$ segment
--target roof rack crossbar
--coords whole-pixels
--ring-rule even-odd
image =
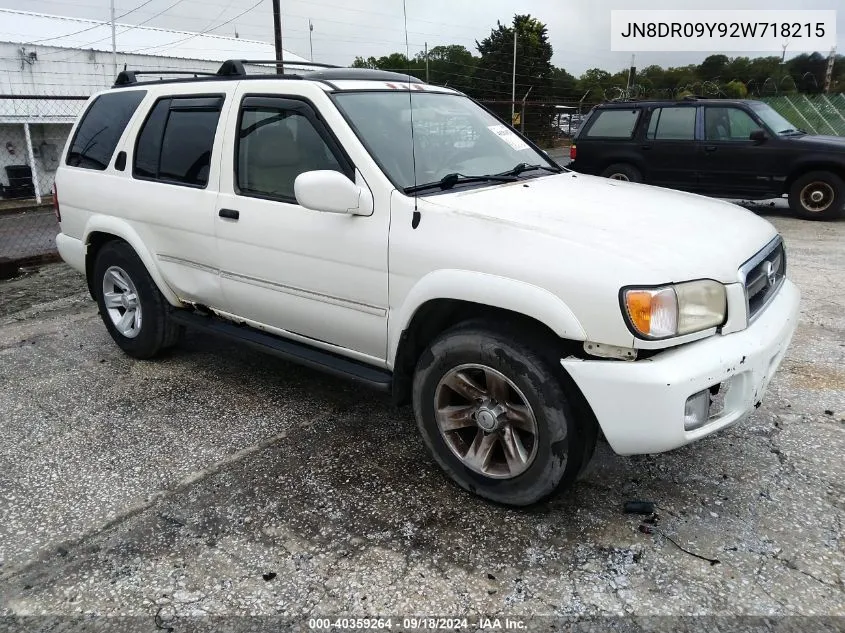
[[[138,83],[138,76],[145,75],[159,76],[186,75],[195,77],[204,76],[215,76],[214,72],[194,71],[152,71],[130,70],[124,70],[119,73],[114,84],[115,86],[128,85]]]
[[[339,66],[323,63],[303,61],[288,61],[272,59],[273,60],[257,60],[231,59],[224,62],[220,67],[216,74],[220,76],[245,76],[248,74],[245,67],[246,64],[263,65],[291,66],[305,68],[340,68]]]

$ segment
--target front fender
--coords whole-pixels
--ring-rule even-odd
[[[181,306],[182,304],[176,295],[163,279],[152,255],[131,225],[123,219],[112,216],[94,214],[87,220],[83,235],[83,241],[87,249],[90,244],[92,234],[98,232],[111,234],[127,242],[134,250],[141,260],[159,290],[169,303],[174,306]]]
[[[527,283],[495,275],[465,270],[446,269],[428,273],[413,286],[400,305],[395,308],[391,306],[388,328],[388,357],[391,367],[395,359],[402,332],[407,328],[419,308],[428,301],[439,299],[449,299],[465,301],[507,310],[533,318],[543,323],[562,338],[580,341],[586,340],[586,332],[568,306],[556,295],[540,287]]]

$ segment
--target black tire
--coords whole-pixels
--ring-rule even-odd
[[[640,183],[644,181],[641,173],[637,168],[630,164],[626,163],[617,163],[609,166],[601,173],[602,177],[618,180]]]
[[[129,244],[118,239],[104,245],[97,255],[93,272],[92,284],[102,319],[112,338],[125,353],[135,358],[142,359],[152,358],[164,350],[176,344],[184,329],[169,318],[171,307],[158,289],[141,260]],[[136,290],[140,306],[140,323],[134,336],[126,336],[117,328],[105,304],[104,279],[108,271],[116,267],[127,276]]]
[[[579,415],[584,404],[574,384],[570,384],[562,369],[556,370],[552,361],[535,350],[542,349],[539,345],[529,343],[530,337],[517,335],[518,330],[505,334],[490,324],[473,322],[459,325],[440,335],[420,357],[413,379],[413,403],[417,423],[423,438],[434,459],[453,480],[464,489],[494,502],[515,506],[524,506],[536,503],[573,484],[595,449],[598,428],[591,414]],[[468,364],[482,365],[504,375],[521,393],[511,390],[512,396],[521,395],[533,411],[537,432],[532,446],[536,445],[533,459],[524,471],[512,477],[494,478],[473,469],[451,449],[438,425],[436,410],[436,396],[439,382],[456,368]],[[472,437],[483,432],[475,426],[464,430]]]
[[[792,184],[789,191],[789,205],[794,214],[804,219],[815,220],[832,220],[841,216],[845,202],[845,183],[842,178],[832,172],[824,171],[813,171],[799,176]],[[812,197],[818,195],[821,199],[816,203]]]

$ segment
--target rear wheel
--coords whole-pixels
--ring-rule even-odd
[[[845,204],[845,184],[839,176],[831,172],[825,171],[815,171],[801,175],[793,182],[789,192],[789,204],[792,211],[801,218],[813,220],[830,220],[839,217]]]
[[[638,169],[632,165],[627,163],[619,163],[608,166],[602,173],[600,176],[615,180],[634,182],[642,182],[642,175]]]
[[[93,272],[94,288],[101,317],[112,338],[125,353],[136,358],[150,358],[177,342],[183,329],[169,319],[170,306],[156,286],[139,257],[129,245],[122,241],[113,241],[104,245],[97,255]]]
[[[460,487],[493,501],[516,506],[530,505],[572,484],[595,447],[596,435],[592,420],[575,415],[568,389],[557,370],[530,345],[485,324],[465,324],[448,331],[437,338],[421,357],[414,376],[413,399],[416,419],[423,438],[435,460]]]

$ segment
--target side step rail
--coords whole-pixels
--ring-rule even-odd
[[[180,308],[171,313],[171,319],[175,322],[190,328],[204,331],[236,341],[245,343],[266,353],[343,378],[350,379],[380,391],[390,392],[392,384],[392,372],[375,367],[322,350],[261,331],[246,325],[238,325],[212,316],[208,316]]]

